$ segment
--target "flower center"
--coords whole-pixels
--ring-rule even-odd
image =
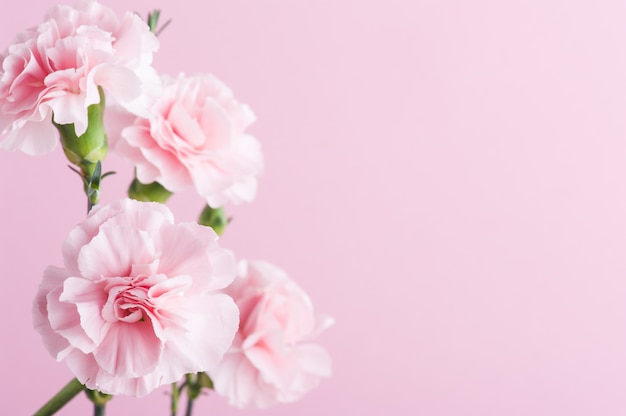
[[[113,278],[109,285],[105,289],[108,293],[108,299],[103,311],[103,316],[108,322],[120,321],[128,323],[143,321],[154,313],[155,306],[148,292],[156,276],[149,276],[142,275],[138,276],[123,278]]]
[[[147,289],[143,287],[133,287],[131,286],[118,293],[113,304],[115,315],[118,320],[126,322],[136,322],[144,319],[144,314],[151,309],[150,301],[147,297]]]

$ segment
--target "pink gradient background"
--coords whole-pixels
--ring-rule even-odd
[[[162,72],[212,72],[229,84],[240,100],[250,104],[260,119],[251,131],[262,141],[267,164],[256,202],[229,210],[235,219],[221,241],[241,257],[270,260],[286,269],[310,294],[318,310],[335,316],[338,324],[319,339],[334,357],[335,375],[300,402],[263,411],[238,411],[213,394],[197,403],[196,415],[465,415],[625,415],[626,409],[626,6],[623,1],[489,1],[227,0],[200,2],[134,0],[132,8],[143,13],[158,6],[174,22],[164,33],[156,65]],[[84,217],[84,202],[78,178],[68,170],[60,150],[49,156],[37,158],[0,152],[0,273],[4,283],[0,295],[0,400],[3,414],[30,414],[72,377],[68,369],[48,356],[30,322],[31,302],[45,266],[60,263],[60,243],[73,225]],[[4,48],[18,31],[37,23],[52,0],[30,0],[13,5],[0,16],[0,48]],[[108,409],[109,416],[135,414],[168,415],[166,388],[144,399],[115,398]],[[105,180],[103,202],[123,196],[132,169],[112,155],[105,167],[120,173]],[[179,220],[193,220],[202,205],[192,193],[176,195],[171,204]],[[81,396],[59,414],[90,414],[89,403]],[[121,13],[126,2],[117,0],[106,3]]]

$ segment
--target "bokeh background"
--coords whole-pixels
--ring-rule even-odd
[[[513,415],[625,415],[626,407],[626,5],[623,1],[499,0],[209,0],[134,0],[131,7],[142,14],[157,7],[174,22],[162,35],[156,67],[166,74],[212,72],[232,87],[238,99],[250,105],[260,119],[250,131],[262,141],[267,164],[255,203],[229,208],[234,219],[221,241],[241,257],[267,260],[281,266],[309,292],[318,311],[334,315],[338,323],[319,338],[334,358],[334,376],[299,402],[262,411],[233,409],[218,395],[203,397],[197,404],[196,415]],[[79,179],[69,170],[59,148],[51,155],[35,158],[16,153],[0,153],[0,401],[3,414],[30,414],[71,378],[69,370],[49,357],[31,326],[31,302],[45,266],[61,263],[60,244],[73,225],[84,218],[85,203]],[[0,44],[6,47],[17,32],[38,23],[53,0],[28,0],[8,5],[0,16]],[[110,416],[135,414],[168,415],[167,388],[142,399],[114,398],[106,411]],[[119,173],[105,180],[102,202],[121,198],[130,179],[131,168],[112,154],[104,167]],[[203,203],[192,193],[175,195],[170,206],[179,220],[194,220]],[[91,414],[85,397],[78,397],[60,415]],[[127,1],[111,0],[104,2],[120,13],[129,7]]]

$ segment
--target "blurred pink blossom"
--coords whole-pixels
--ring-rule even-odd
[[[121,139],[113,145],[114,149],[135,164],[137,177],[143,183],[158,182],[173,193],[192,187],[203,197],[210,206],[216,208],[229,201],[235,203],[252,201],[256,193],[258,176],[263,168],[263,159],[259,143],[255,138],[245,133],[246,128],[256,119],[248,106],[238,103],[228,87],[212,75],[200,75],[189,77],[180,74],[177,78],[164,77],[164,92],[153,109],[153,115],[151,119],[137,118],[133,125],[122,130]]]
[[[108,205],[95,207],[86,220],[72,230],[63,245],[64,268],[48,267],[35,299],[33,311],[34,326],[42,336],[45,347],[59,361],[64,360],[81,383],[105,393],[144,396],[159,386],[179,380],[184,374],[213,370],[232,341],[238,325],[238,310],[232,299],[220,291],[234,279],[235,265],[232,254],[218,246],[216,234],[209,228],[193,223],[174,224],[171,212],[165,205],[125,199]]]
[[[294,402],[319,384],[320,379],[331,376],[331,360],[325,349],[310,342],[322,331],[333,323],[332,318],[315,316],[309,296],[287,276],[285,272],[268,263],[242,261],[239,265],[237,278],[225,291],[235,299],[240,310],[241,324],[232,346],[215,372],[211,373],[216,392],[229,398],[230,404],[240,407],[267,407],[276,403]]]
[[[77,135],[82,135],[86,130],[88,121],[87,106],[101,102],[97,87],[102,87],[107,97],[131,113],[145,116],[154,96],[160,89],[160,79],[151,65],[153,54],[158,48],[158,39],[150,32],[146,23],[136,14],[128,12],[120,19],[108,8],[95,1],[84,0],[75,7],[55,6],[45,16],[44,23],[38,27],[29,29],[17,36],[13,43],[0,57],[0,148],[8,150],[19,150],[34,156],[52,151],[58,142],[58,134],[51,122],[53,118],[57,124],[74,124]]]

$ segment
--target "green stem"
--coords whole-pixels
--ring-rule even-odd
[[[185,415],[187,416],[191,416],[193,407],[194,399],[190,398],[188,398],[186,411]]]
[[[177,384],[177,382],[173,382],[175,383],[172,383],[172,388],[171,409],[171,416],[175,416],[177,415],[178,407],[178,402],[180,395],[180,389]]]
[[[100,184],[102,177],[102,172],[101,163],[102,162],[98,161],[93,168],[86,171],[83,171],[84,173],[85,192],[87,196],[88,202],[88,212],[98,203],[99,197],[100,188]]]
[[[35,413],[35,416],[49,416],[54,414],[84,389],[84,386],[75,378],[68,383],[68,384]]]
[[[105,416],[105,405],[103,404],[94,404],[94,416]]]

